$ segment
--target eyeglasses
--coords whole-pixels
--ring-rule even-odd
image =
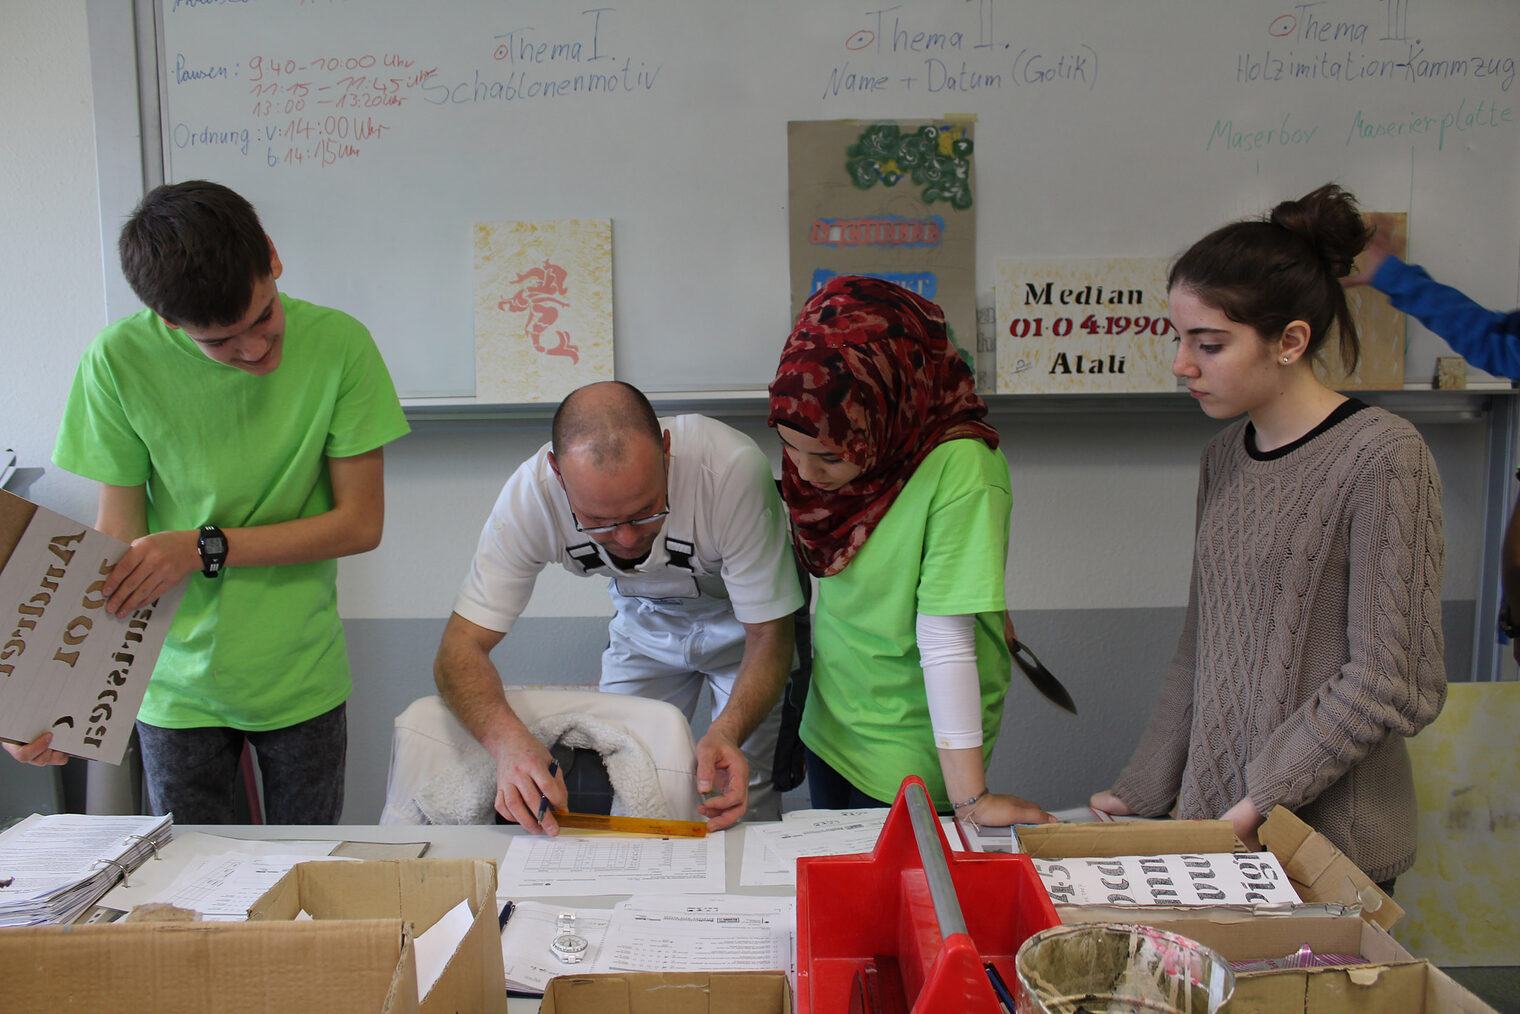
[[[665,473],[666,487],[662,498],[666,504],[666,509],[654,512],[646,516],[613,523],[588,526],[583,526],[569,501],[568,491],[565,491],[567,506],[570,510],[573,525],[578,532],[589,535],[597,535],[610,534],[625,526],[637,528],[645,527],[661,522],[670,514],[668,489],[668,456],[662,460],[662,469]],[[556,469],[556,476],[563,492],[565,482]]]
[[[668,509],[640,518],[609,524],[590,526],[582,526],[572,509],[571,513],[573,524],[579,533],[592,535],[609,534],[625,526],[639,527],[651,525],[660,522],[668,516],[670,512]]]

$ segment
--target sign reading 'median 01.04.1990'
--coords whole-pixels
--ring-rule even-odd
[[[1000,260],[996,264],[997,393],[1099,393],[1172,391],[1177,385],[1171,373],[1173,331],[1168,317],[1165,282],[1168,262],[1161,258],[1110,259]]]

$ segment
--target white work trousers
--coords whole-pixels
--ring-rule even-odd
[[[662,700],[679,707],[689,720],[693,719],[704,680],[713,692],[712,717],[716,717],[728,703],[743,654],[745,642],[744,627],[734,616],[728,599],[707,595],[685,598],[651,598],[623,595],[614,583],[608,588],[616,613],[609,626],[610,646],[604,651],[600,690]],[[779,702],[740,747],[749,765],[749,802],[745,820],[780,820],[780,795],[772,786],[772,770],[782,711]]]

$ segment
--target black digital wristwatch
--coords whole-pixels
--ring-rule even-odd
[[[198,547],[201,558],[203,575],[209,578],[217,578],[225,563],[228,547],[227,539],[221,529],[216,526],[207,524],[199,529]]]

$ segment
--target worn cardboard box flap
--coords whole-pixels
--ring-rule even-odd
[[[1239,961],[1281,958],[1294,953],[1306,944],[1317,954],[1359,954],[1370,962],[1388,963],[1414,961],[1413,956],[1381,927],[1355,916],[1301,916],[1246,918],[1230,918],[1223,913],[1217,918],[1205,911],[1188,918],[1141,919],[1137,921],[1192,939],[1214,950],[1229,961]],[[1268,971],[1245,973],[1249,975],[1278,974]]]
[[[298,864],[249,908],[250,921],[291,920],[303,909],[316,921],[382,919],[403,919],[420,935],[463,900],[468,900],[474,921],[442,973],[420,1005],[423,1014],[453,1014],[456,1010],[502,1014],[506,1011],[505,978],[495,906],[496,864],[482,859],[409,859],[400,861],[310,862]]]
[[[267,1014],[272,1011],[314,1010],[327,1014],[415,1014],[418,1010],[412,939],[399,919],[287,924],[177,922],[36,927],[0,930],[0,1009],[9,1014],[110,1011],[114,1014]]]
[[[1287,971],[1238,977],[1235,995],[1226,1009],[1232,1014],[1497,1014],[1495,1010],[1424,960],[1405,963]]]
[[[1402,908],[1372,882],[1370,878],[1326,838],[1284,807],[1278,806],[1269,813],[1260,831],[1261,843],[1277,856],[1303,900],[1307,902],[1329,902],[1361,906],[1363,916],[1388,930],[1404,915]]]
[[[1067,823],[1021,826],[1016,829],[1022,852],[1036,859],[1199,853],[1227,853],[1241,847],[1229,822],[1221,820],[1161,820],[1157,821],[1128,821],[1112,823]]]
[[[790,1014],[792,1008],[790,988],[785,973],[777,972],[667,973],[639,973],[562,976],[550,980],[540,1007],[540,1014]]]

